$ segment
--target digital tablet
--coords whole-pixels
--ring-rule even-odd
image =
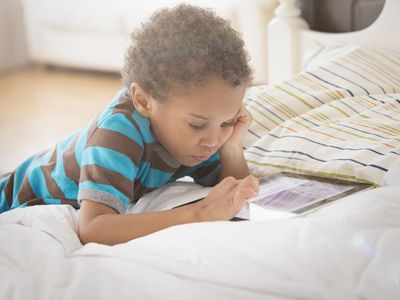
[[[350,181],[340,179],[323,177],[308,175],[303,175],[284,172],[265,177],[260,178],[259,184],[260,184],[259,196],[249,200],[251,204],[272,210],[278,210],[284,212],[298,214],[311,210],[343,197],[366,189],[373,188],[373,184]]]

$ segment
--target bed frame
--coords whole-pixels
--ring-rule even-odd
[[[381,13],[374,23],[368,27],[359,31],[347,33],[325,33],[310,30],[308,25],[305,20],[300,17],[301,11],[296,3],[296,0],[281,0],[279,5],[275,11],[275,16],[268,25],[268,68],[269,84],[276,84],[300,72],[304,54],[313,45],[335,46],[352,44],[356,44],[364,46],[372,46],[394,51],[400,51],[400,33],[396,26],[399,22],[400,4],[400,0],[386,0],[385,4]]]

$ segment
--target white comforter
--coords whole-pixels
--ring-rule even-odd
[[[264,222],[210,222],[176,226],[145,237],[112,247],[96,244],[81,245],[76,234],[77,217],[78,213],[68,206],[39,206],[14,210],[0,215],[0,298],[9,300],[16,299],[381,299],[399,299],[400,291],[400,186],[390,186],[364,192],[345,198],[306,217],[272,220]]]

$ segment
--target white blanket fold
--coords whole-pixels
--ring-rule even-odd
[[[111,247],[97,244],[89,244],[82,247],[76,234],[77,212],[68,206],[40,206],[10,211],[0,216],[0,237],[3,241],[0,248],[0,262],[1,270],[0,290],[6,291],[7,299],[21,299],[20,295],[45,295],[44,300],[60,293],[60,288],[68,290],[68,296],[85,295],[91,290],[91,299],[106,299],[103,295],[109,295],[108,287],[113,289],[114,297],[121,299],[143,294],[152,299],[170,299],[179,290],[195,299],[204,299],[206,293],[207,297],[222,299],[304,299],[396,299],[400,293],[399,279],[400,261],[400,211],[399,186],[390,186],[364,192],[347,197],[306,217],[272,220],[264,222],[206,222],[175,226],[144,237]],[[35,284],[18,284],[24,279],[34,280]],[[156,286],[147,283],[154,282]]]

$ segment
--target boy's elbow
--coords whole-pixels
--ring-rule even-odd
[[[95,243],[106,244],[111,245],[111,243],[105,240],[100,228],[95,223],[93,219],[91,222],[86,223],[82,224],[78,224],[78,231],[77,229],[79,239],[83,245],[90,243]]]
[[[92,201],[86,200],[82,202],[80,211],[77,231],[79,239],[83,245],[94,242],[95,243],[108,244],[109,246],[112,242],[107,241],[107,234],[109,226],[105,226],[106,216],[112,214],[116,213],[113,209],[103,204]]]
[[[96,234],[93,229],[90,228],[90,226],[85,226],[79,225],[78,228],[78,236],[80,240],[83,245],[88,244],[86,243],[96,242]]]

